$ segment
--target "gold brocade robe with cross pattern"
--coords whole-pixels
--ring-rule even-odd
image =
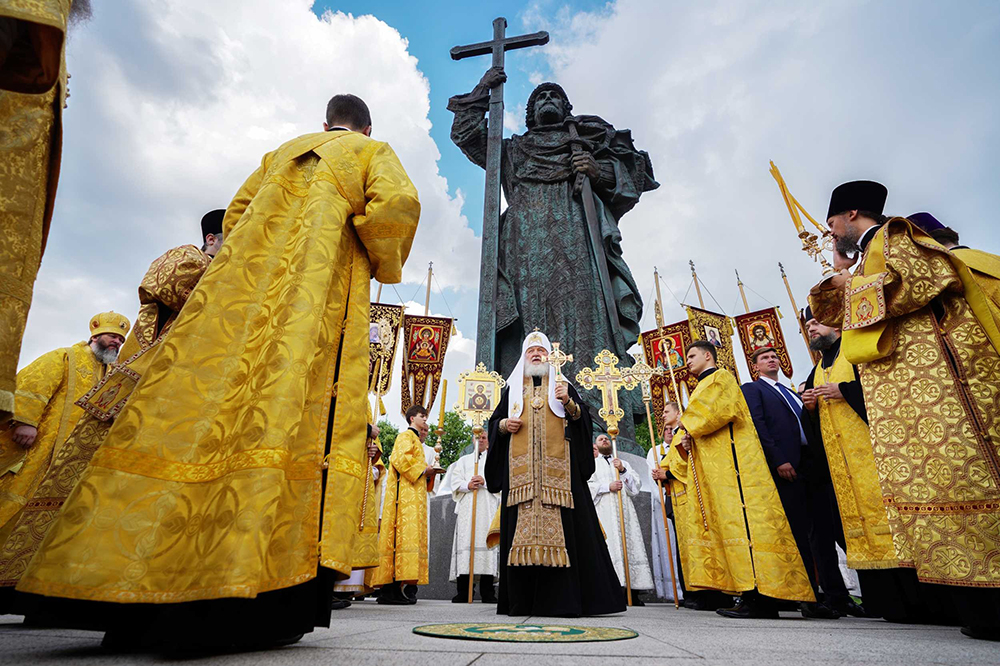
[[[62,137],[61,119],[66,95],[66,76],[64,60],[66,26],[71,0],[4,0],[0,5],[0,26],[13,41],[10,51],[0,58],[0,424],[12,416],[15,402],[16,373],[24,330],[36,276],[46,243],[59,174]]]
[[[684,431],[679,430],[661,466],[673,475],[673,497],[680,555],[685,584],[689,590],[709,589],[735,593],[758,589],[760,593],[773,598],[800,601],[814,601],[815,597],[766,461],[750,414],[738,382],[728,371],[719,369],[700,381],[681,417],[682,427],[694,438],[693,457],[702,496],[708,529],[703,524],[698,495],[690,468],[692,458],[681,456],[678,446]]]
[[[14,421],[37,427],[38,432],[35,442],[26,451],[12,441],[13,428],[0,432],[0,484],[0,543],[5,540],[17,517],[33,494],[69,435],[84,414],[83,410],[74,404],[103,376],[106,367],[98,361],[87,342],[80,342],[75,345],[46,353],[21,370],[17,376],[18,384]]]
[[[259,592],[290,587],[314,578],[320,565],[346,575],[352,571],[365,481],[369,306],[369,282],[398,283],[416,228],[420,210],[416,191],[391,148],[358,133],[341,130],[300,136],[268,154],[233,199],[223,222],[225,243],[190,297],[129,400],[18,585],[19,590],[50,596],[118,602],[165,603],[228,597],[255,597]],[[329,462],[324,492],[323,463]]]
[[[867,409],[874,456],[897,557],[903,566],[913,566],[921,582],[974,587],[1000,588],[1000,334],[997,329],[1000,311],[987,297],[964,262],[903,218],[893,218],[879,229],[864,250],[855,273],[841,289],[826,280],[813,288],[809,296],[813,314],[822,324],[844,328],[841,355],[858,366]]]

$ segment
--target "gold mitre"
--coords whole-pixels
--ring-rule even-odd
[[[109,311],[95,315],[91,318],[90,325],[91,338],[103,334],[116,334],[125,337],[130,329],[130,322],[126,317],[113,311]]]

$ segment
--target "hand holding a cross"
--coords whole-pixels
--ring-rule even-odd
[[[568,391],[567,384],[563,382],[557,382],[554,389],[554,396],[565,406],[569,402],[570,398]]]
[[[586,174],[592,182],[596,182],[600,175],[600,169],[597,161],[591,154],[582,150],[573,154],[571,160],[572,166],[575,172]]]
[[[485,86],[492,89],[506,82],[507,77],[502,67],[492,67],[486,71],[480,81],[480,85]]]

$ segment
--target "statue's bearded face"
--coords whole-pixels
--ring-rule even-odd
[[[555,90],[544,90],[536,97],[534,109],[535,121],[537,125],[547,125],[559,123],[565,118],[566,112],[566,100]]]

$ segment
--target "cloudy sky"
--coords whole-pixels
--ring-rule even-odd
[[[449,47],[488,39],[494,16],[507,16],[510,34],[549,30],[548,46],[508,53],[507,132],[523,132],[524,103],[534,83],[560,81],[579,113],[600,115],[621,128],[631,128],[637,145],[650,153],[660,186],[622,220],[625,254],[648,305],[643,328],[652,328],[653,266],[661,271],[668,320],[684,318],[678,301],[695,302],[687,260],[694,260],[706,287],[707,307],[735,315],[742,311],[733,270],[741,271],[752,310],[776,303],[791,314],[776,262],[783,261],[800,305],[820,272],[802,252],[767,164],[774,159],[797,198],[816,218],[824,215],[830,189],[844,180],[871,177],[889,186],[888,214],[927,210],[958,230],[967,244],[1000,254],[994,216],[1000,205],[996,160],[1000,145],[1000,5],[992,2],[673,2],[641,0],[610,2],[463,2],[256,0],[97,2],[94,19],[71,34],[68,52],[72,96],[65,117],[63,168],[49,245],[37,283],[20,363],[85,337],[89,315],[110,308],[133,317],[138,307],[136,287],[149,262],[171,246],[200,242],[198,223],[205,210],[225,206],[264,153],[299,134],[319,130],[328,97],[346,90],[364,97],[373,111],[375,137],[391,143],[419,189],[424,211],[402,284],[384,289],[382,301],[422,303],[427,262],[434,261],[436,278],[430,310],[459,319],[445,366],[450,383],[473,364],[484,175],[450,143],[447,97],[470,90],[488,64],[487,57],[451,62]],[[809,370],[804,346],[787,316],[784,327],[800,381]],[[398,406],[398,389],[387,402]]]

